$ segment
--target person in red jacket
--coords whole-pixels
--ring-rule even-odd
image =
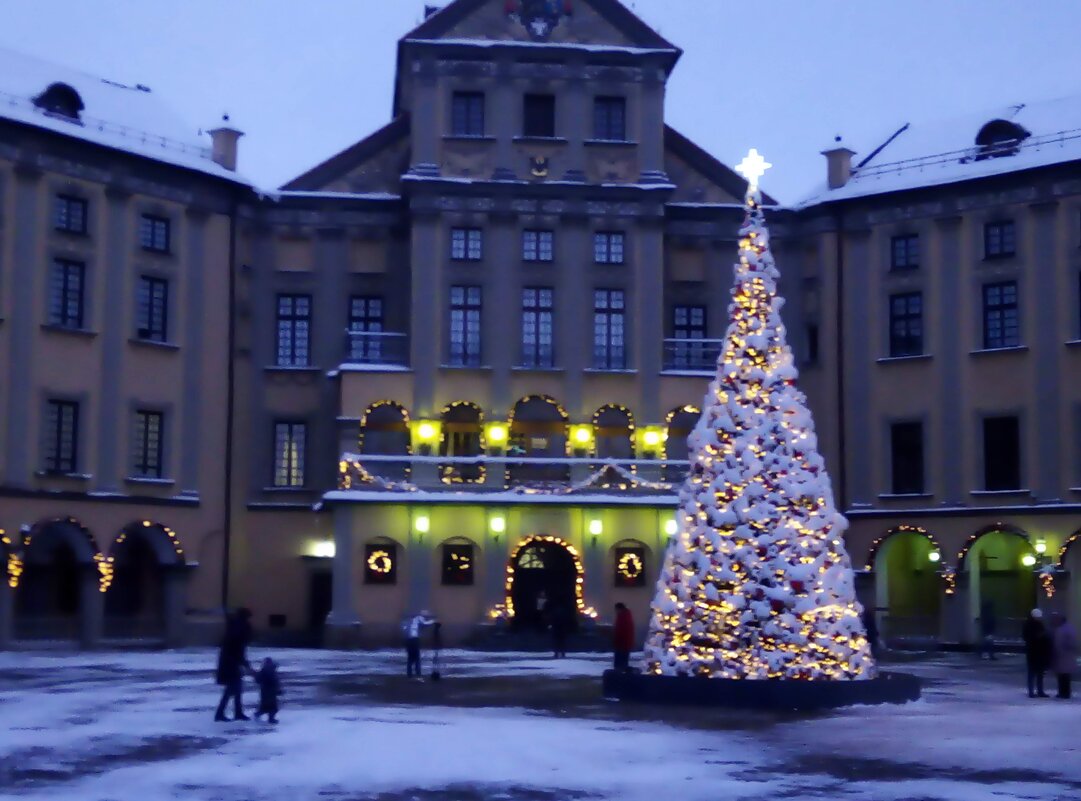
[[[633,649],[635,636],[634,623],[631,611],[621,602],[614,605],[616,611],[613,635],[614,667],[617,671],[628,671],[630,654]]]

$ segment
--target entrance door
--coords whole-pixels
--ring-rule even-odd
[[[315,637],[317,642],[321,642],[326,620],[332,608],[332,572],[328,570],[318,570],[311,573],[309,578],[308,609],[309,613],[308,626],[308,631]]]
[[[512,598],[515,613],[514,624],[516,628],[542,630],[547,627],[551,615],[558,613],[573,627],[577,619],[576,596],[575,592],[577,573],[574,558],[564,545],[555,542],[534,541],[521,548],[515,556]]]

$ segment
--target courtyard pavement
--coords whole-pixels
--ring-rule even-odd
[[[1024,693],[1022,659],[1014,655],[983,663],[968,655],[923,655],[887,667],[915,672],[926,680],[925,699],[905,706],[854,709],[819,715],[750,714],[706,709],[660,709],[607,702],[600,697],[599,676],[607,661],[600,656],[583,656],[555,661],[530,654],[445,653],[442,682],[412,683],[400,675],[400,654],[276,650],[286,691],[279,724],[211,721],[218,690],[213,684],[214,653],[207,649],[153,653],[0,653],[0,799],[63,799],[78,801],[271,801],[568,801],[583,799],[634,801],[763,801],[813,799],[853,801],[1077,801],[1081,796],[1081,701],[1029,700]],[[267,652],[253,647],[253,661]]]

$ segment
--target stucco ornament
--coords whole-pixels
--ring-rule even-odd
[[[506,7],[508,16],[512,19],[525,27],[532,38],[536,40],[546,40],[565,16],[569,16],[572,12],[573,8],[571,0],[507,0]]]

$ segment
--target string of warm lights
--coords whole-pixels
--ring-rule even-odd
[[[657,590],[645,653],[648,673],[736,679],[854,679],[871,677],[873,665],[855,594],[851,565],[841,538],[848,522],[837,512],[805,398],[795,385],[797,375],[780,316],[781,301],[777,295],[778,272],[772,258],[757,180],[767,166],[755,150],[740,166],[749,182],[727,332],[716,376],[704,401],[702,414],[689,440],[691,471],[680,493],[679,528],[669,547]]]
[[[575,605],[579,614],[595,620],[599,615],[594,608],[586,606],[584,596],[584,565],[580,554],[575,547],[561,538],[551,535],[530,535],[517,544],[508,561],[504,585],[505,601],[489,610],[488,617],[494,620],[512,620],[515,613],[514,609],[513,590],[519,556],[523,550],[538,543],[554,544],[565,549],[571,555],[575,568]]]

